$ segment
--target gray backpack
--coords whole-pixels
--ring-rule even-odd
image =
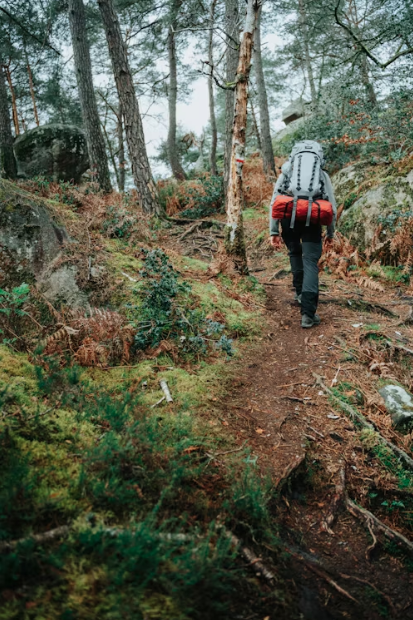
[[[295,144],[290,155],[289,162],[291,166],[288,180],[286,186],[288,183],[287,192],[294,198],[291,222],[291,228],[293,228],[295,223],[298,199],[304,199],[309,201],[306,222],[307,227],[310,223],[313,200],[318,197],[322,197],[324,193],[324,185],[322,179],[321,172],[324,161],[323,149],[318,142],[309,140],[310,141],[301,141]]]

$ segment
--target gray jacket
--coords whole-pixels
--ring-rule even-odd
[[[337,207],[332,184],[329,175],[323,169],[321,173],[324,184],[325,192],[329,201],[330,201],[333,207],[334,218],[332,224],[327,227],[327,238],[333,238],[334,236],[337,212]],[[279,236],[279,222],[281,221],[272,218],[272,205],[276,197],[280,193],[279,189],[282,185],[285,179],[284,173],[281,173],[276,182],[269,208],[269,216],[270,236]]]

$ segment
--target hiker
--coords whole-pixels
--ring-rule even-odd
[[[321,145],[314,141],[303,141],[295,144],[288,161],[283,164],[280,175],[275,185],[270,207],[270,231],[271,245],[277,249],[281,249],[281,241],[279,227],[281,223],[281,236],[288,249],[293,279],[293,285],[296,292],[295,299],[301,306],[301,326],[306,329],[320,324],[320,318],[316,312],[319,298],[319,283],[318,264],[322,251],[322,225],[327,225],[326,245],[333,242],[336,218],[336,203],[330,177],[323,169],[324,157]]]

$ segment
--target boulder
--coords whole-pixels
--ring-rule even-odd
[[[7,181],[0,179],[0,288],[9,288],[19,285],[24,282],[28,284],[36,284],[50,301],[60,301],[75,306],[85,305],[87,298],[79,289],[76,282],[76,270],[73,266],[61,265],[59,260],[65,246],[70,240],[66,230],[51,210],[46,201],[24,191]]]
[[[410,423],[413,423],[413,395],[403,388],[397,385],[388,385],[378,391],[384,400],[386,408],[392,419],[394,426],[404,426]]]
[[[309,112],[310,104],[304,101],[300,97],[292,102],[290,104],[287,108],[282,111],[282,121],[287,125],[296,120],[304,116]]]
[[[82,174],[89,168],[89,162],[86,139],[85,135],[82,130],[74,126],[59,124],[48,124],[30,130],[19,136],[14,143],[14,149],[18,166],[19,176],[26,178],[32,178],[36,176],[41,176],[54,181],[72,181],[78,184]]]
[[[353,244],[364,250],[370,246],[381,217],[392,213],[396,210],[404,211],[411,210],[413,206],[413,169],[404,177],[390,177],[377,181],[373,187],[360,192],[360,182],[363,177],[360,169],[349,166],[336,175],[333,182],[337,193],[338,203],[343,202],[346,207],[340,219],[339,228],[350,240]],[[385,227],[382,235],[388,234]]]

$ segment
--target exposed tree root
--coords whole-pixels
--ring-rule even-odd
[[[343,503],[345,498],[345,468],[341,467],[339,474],[339,480],[337,484],[336,483],[335,493],[330,504],[329,511],[323,519],[320,527],[321,531],[325,531],[332,535],[335,533],[330,529],[336,518],[338,510]]]
[[[413,543],[406,538],[406,537],[387,526],[368,510],[359,506],[347,497],[346,500],[346,507],[352,515],[366,523],[370,532],[373,537],[373,549],[375,545],[375,537],[372,531],[375,529],[383,533],[385,537],[399,545],[410,554],[413,555]],[[372,547],[369,547],[368,553],[371,553]]]
[[[258,556],[250,549],[242,544],[242,541],[230,531],[222,525],[216,529],[223,531],[224,533],[234,546],[239,547],[240,552],[242,556],[246,559],[257,575],[261,576],[270,582],[274,582],[275,578],[274,574],[269,570]]]
[[[353,310],[358,311],[374,312],[397,318],[399,316],[384,306],[373,302],[361,300],[344,298],[330,298],[328,297],[320,299],[320,303],[327,304],[336,304]]]
[[[348,404],[344,402],[334,394],[332,390],[328,388],[322,380],[320,376],[315,373],[312,374],[316,379],[317,382],[342,409],[350,416],[353,421],[356,420],[363,427],[375,432],[379,441],[388,447],[405,466],[411,470],[413,470],[413,459],[408,456],[407,453],[381,435],[373,424],[367,421],[365,417],[354,408]]]
[[[280,490],[292,473],[296,471],[301,465],[305,460],[306,456],[305,452],[301,454],[296,456],[287,466],[284,470],[282,474],[275,481],[275,488]]]

